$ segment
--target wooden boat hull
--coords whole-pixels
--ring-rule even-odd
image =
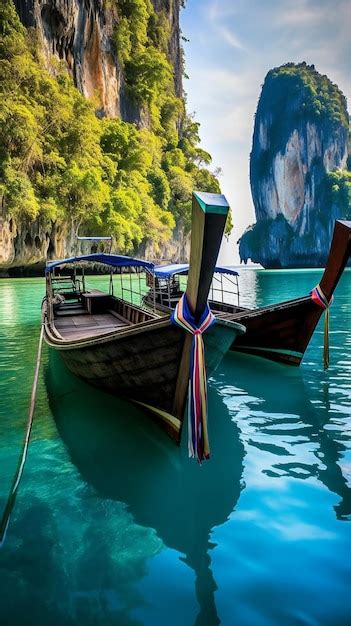
[[[278,363],[299,366],[312,335],[323,311],[314,304],[309,296],[297,300],[284,302],[260,309],[248,309],[212,301],[208,304],[219,320],[237,321],[245,327],[245,333],[238,333],[230,345],[229,350],[265,358]],[[168,310],[163,305],[162,310]]]
[[[306,297],[280,303],[250,312],[244,311],[234,313],[230,318],[245,325],[247,329],[245,338],[237,337],[231,346],[231,350],[243,352],[286,364],[298,366],[302,359],[319,320],[323,313],[323,309],[311,299],[310,294]],[[351,255],[351,222],[339,220],[335,224],[333,238],[325,270],[320,282],[319,286],[327,302],[330,303],[337,285],[345,267]]]
[[[126,398],[140,404],[157,419],[172,438],[179,441],[185,406],[185,400],[179,409],[175,409],[174,402],[179,370],[179,364],[184,347],[185,335],[183,330],[173,325],[168,318],[146,325],[140,324],[139,328],[128,329],[87,340],[63,342],[54,336],[47,324],[45,328],[45,337],[47,344],[60,353],[66,365],[71,372],[88,383],[100,389],[117,396]],[[245,331],[240,324],[218,322],[204,335],[207,371],[209,375],[217,366],[232,344],[237,333]]]
[[[279,363],[298,366],[302,359],[317,324],[324,311],[317,307],[309,297],[298,300],[279,304],[265,309],[236,314],[236,319],[246,326],[247,331],[244,337],[236,337],[231,346],[231,350],[262,357]]]

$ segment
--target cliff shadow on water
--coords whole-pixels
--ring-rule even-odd
[[[219,394],[213,391],[209,397],[211,459],[200,467],[193,459],[189,459],[185,441],[179,449],[136,406],[93,389],[69,373],[56,353],[50,352],[48,367],[45,372],[45,380],[51,409],[59,432],[71,458],[84,480],[95,489],[99,497],[125,502],[137,524],[155,529],[165,545],[182,553],[182,560],[194,571],[196,596],[199,606],[199,612],[195,623],[199,626],[219,624],[214,593],[217,588],[211,569],[211,550],[216,548],[210,539],[213,528],[224,523],[235,509],[241,492],[244,451],[236,424],[231,420]]]

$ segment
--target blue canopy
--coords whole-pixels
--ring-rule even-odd
[[[151,271],[154,269],[154,264],[140,259],[133,258],[126,256],[102,253],[97,253],[72,257],[64,259],[52,261],[46,264],[45,273],[49,273],[56,267],[67,264],[78,263],[84,261],[95,263],[99,263],[113,267],[143,267]]]
[[[189,268],[189,264],[170,264],[172,265],[159,266],[155,266],[155,270],[154,272],[156,277],[165,279],[171,277],[175,275],[184,275],[188,274]],[[214,272],[215,273],[226,274],[234,276],[238,276],[238,272],[233,268],[229,266],[216,266]]]

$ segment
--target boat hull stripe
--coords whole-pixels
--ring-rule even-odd
[[[147,404],[143,402],[135,400],[131,400],[136,404],[143,406],[169,424],[176,433],[180,432],[181,422],[179,419],[163,410]]]
[[[303,354],[302,352],[291,350],[275,348],[262,347],[254,346],[240,345],[237,349],[244,350],[268,352],[269,352],[287,355],[292,356],[294,356],[298,358],[302,358]],[[232,349],[236,349],[235,343]]]

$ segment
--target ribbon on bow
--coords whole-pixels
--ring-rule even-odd
[[[324,369],[327,369],[329,366],[329,308],[333,301],[333,295],[329,301],[328,301],[319,284],[311,292],[311,300],[325,311],[324,328],[324,344],[323,353]]]
[[[204,459],[208,459],[210,454],[207,425],[207,390],[205,356],[204,346],[202,334],[215,322],[215,317],[207,304],[197,325],[189,305],[185,292],[173,311],[171,318],[172,322],[182,328],[193,336],[191,348],[189,379],[188,416],[188,441],[189,457],[196,458],[199,463]]]

